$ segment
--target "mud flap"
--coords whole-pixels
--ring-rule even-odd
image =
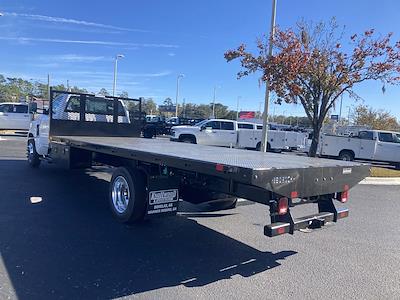
[[[172,216],[177,214],[179,202],[179,181],[177,178],[165,176],[152,176],[148,178],[147,205],[146,218],[161,217],[168,216]]]

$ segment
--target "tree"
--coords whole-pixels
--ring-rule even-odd
[[[152,98],[147,98],[149,99],[143,99],[142,102],[142,111],[146,113],[147,114],[157,114],[158,110],[157,108],[157,104],[155,102]]]
[[[129,96],[128,92],[127,91],[123,91],[117,96],[124,98],[128,98]]]
[[[315,157],[319,140],[320,132],[323,122],[329,110],[334,107],[336,100],[346,93],[352,98],[356,99],[360,98],[355,92],[354,87],[367,80],[380,80],[385,88],[385,84],[398,84],[400,80],[400,42],[391,43],[391,33],[381,37],[375,37],[374,30],[368,30],[360,35],[355,34],[348,40],[351,51],[342,50],[343,31],[339,29],[333,19],[329,24],[321,23],[314,26],[303,22],[299,23],[296,29],[278,30],[273,40],[275,54],[271,56],[267,55],[268,43],[265,39],[259,39],[257,45],[259,52],[255,55],[249,52],[244,44],[240,45],[237,49],[225,52],[225,57],[228,62],[236,59],[240,59],[243,70],[238,73],[238,78],[260,71],[262,72],[261,80],[269,83],[270,90],[276,93],[278,103],[301,103],[313,127],[313,137],[309,155]]]
[[[400,131],[400,125],[394,116],[391,115],[388,111],[382,110],[377,110],[370,107],[366,105],[358,105],[355,109],[353,116],[353,120],[356,125],[363,125],[370,126],[374,129],[379,130],[385,130]]]
[[[108,91],[104,88],[101,88],[99,92],[97,93],[100,95],[105,96],[109,96],[110,95]]]
[[[174,105],[172,99],[168,97],[168,98],[165,99],[163,103],[165,106],[173,106]]]

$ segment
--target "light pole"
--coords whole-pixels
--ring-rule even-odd
[[[338,121],[339,125],[340,125],[342,117],[342,111],[343,97],[343,93],[341,96],[340,104],[340,108]]]
[[[180,83],[180,79],[184,78],[185,75],[184,74],[180,74],[177,76],[176,93],[176,110],[175,117],[178,117],[178,105],[179,91]]]
[[[264,111],[263,122],[262,141],[261,148],[260,146],[260,151],[265,152],[267,151],[268,136],[268,127],[267,129],[268,124],[269,104],[270,91],[269,90],[269,82],[270,81],[266,80],[266,89],[265,96]],[[275,33],[276,8],[276,4],[277,0],[273,0],[272,3],[271,29],[269,41],[269,46],[268,57],[271,57],[273,53],[273,41]]]
[[[236,120],[240,119],[239,118],[239,107],[241,96],[238,96],[237,101],[237,107]]]
[[[350,122],[351,108],[352,107],[348,106],[348,126],[350,126]]]
[[[216,118],[215,113],[215,109],[216,95],[216,91],[218,87],[219,89],[219,86],[214,86],[214,94],[213,98],[212,111],[212,118]]]
[[[119,55],[116,55],[114,65],[114,73],[113,90],[113,97],[115,97],[116,86],[117,78],[117,69],[118,59],[126,57],[125,56],[121,54],[117,54]]]

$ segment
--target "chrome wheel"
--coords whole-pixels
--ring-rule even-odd
[[[129,186],[126,180],[123,176],[117,176],[113,182],[112,193],[112,197],[113,205],[115,209],[118,213],[123,214],[127,210],[130,199],[130,191]]]
[[[29,154],[32,154],[30,155],[34,154],[34,149],[33,144],[34,143],[30,142],[28,144],[28,150]]]

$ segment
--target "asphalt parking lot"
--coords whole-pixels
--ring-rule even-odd
[[[138,299],[380,299],[400,299],[400,186],[386,186],[360,185],[351,190],[349,206],[350,217],[331,227],[309,233],[298,233],[270,239],[263,235],[263,227],[269,220],[267,207],[245,201],[239,203],[236,209],[217,212],[205,212],[200,208],[183,202],[181,214],[176,217],[152,220],[137,226],[122,225],[114,221],[108,208],[107,197],[109,170],[102,168],[97,171],[64,171],[47,164],[37,170],[30,169],[25,162],[25,142],[23,137],[0,136],[0,299],[106,299],[122,297]],[[305,206],[294,209],[297,215],[307,214],[313,207]],[[42,197],[41,203],[31,203],[31,197]]]

